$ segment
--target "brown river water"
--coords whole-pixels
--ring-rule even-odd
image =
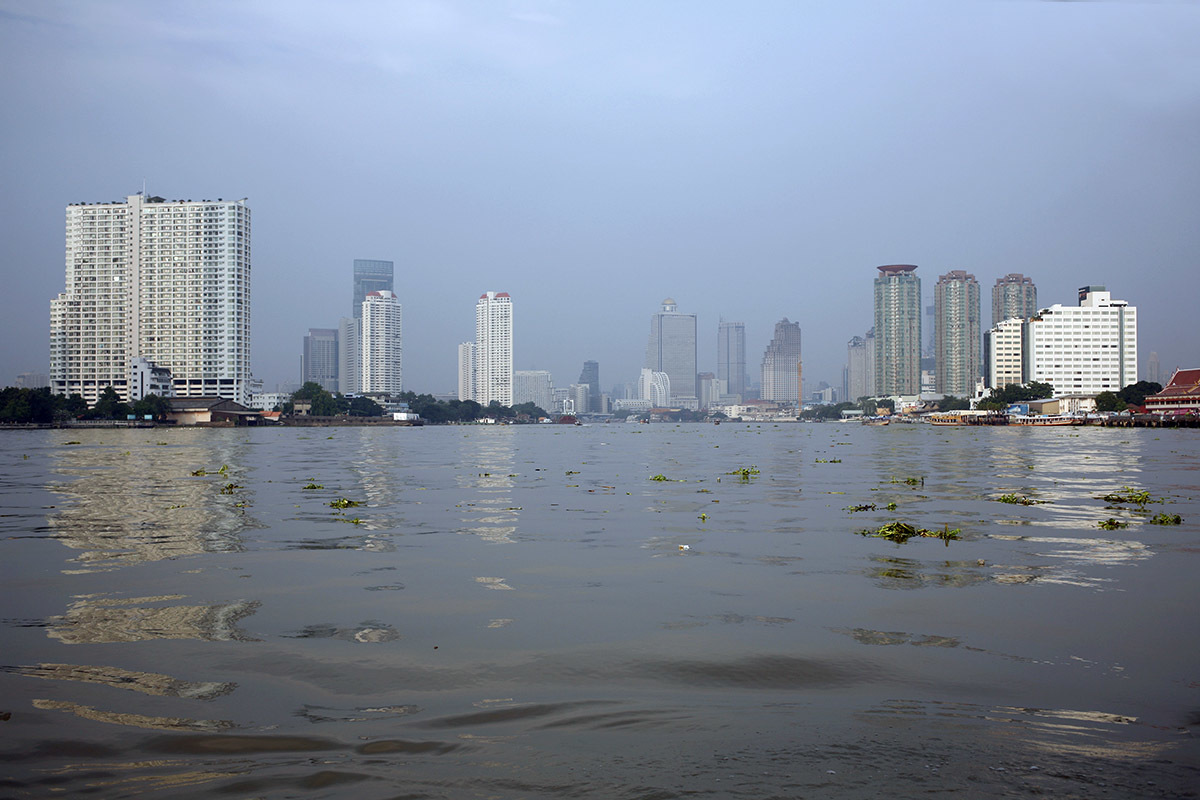
[[[3,431],[0,441],[0,797],[476,798],[907,797],[911,796],[1200,797],[1200,430],[726,424],[585,426]],[[901,544],[857,534],[897,520],[937,532],[958,529],[958,540],[919,536]],[[1150,493],[1145,507],[1100,499],[1125,487]],[[1027,505],[997,502],[1006,493],[1042,502]],[[1179,525],[1151,524],[1162,513],[1183,518]],[[1100,529],[1109,517],[1128,527]]]

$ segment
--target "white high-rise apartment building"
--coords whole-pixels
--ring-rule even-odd
[[[1002,321],[993,326],[985,335],[985,369],[986,387],[999,389],[1008,385],[1024,383],[1024,336],[1026,321],[1020,318],[1014,317]]]
[[[368,291],[362,304],[361,315],[360,355],[361,367],[361,393],[400,394],[402,390],[402,307],[394,293],[388,290]]]
[[[339,320],[338,337],[338,390],[344,395],[358,395],[361,391],[361,380],[362,376],[360,352],[361,322],[359,315],[344,317]]]
[[[655,371],[644,367],[639,374],[638,389],[639,398],[650,403],[653,408],[669,408],[673,398],[669,373]]]
[[[66,289],[50,302],[51,388],[56,394],[77,394],[94,404],[105,387],[111,385],[122,399],[129,400],[131,365],[138,356],[171,371],[175,396],[222,396],[247,405],[250,392],[250,211],[244,201],[172,201],[136,194],[119,203],[75,204],[66,209]]]
[[[980,336],[980,287],[974,276],[962,270],[954,270],[940,276],[935,286],[936,347],[936,367],[935,392],[962,397],[972,394],[981,371]]]
[[[1025,352],[1028,380],[1052,384],[1056,394],[1096,394],[1106,391],[1116,391],[1137,381],[1137,341],[1136,308],[1121,300],[1113,300],[1104,286],[1086,286],[1079,289],[1079,307],[1056,305],[1040,311],[1027,323],[1025,335]]]
[[[538,407],[548,412],[553,411],[554,399],[551,372],[543,370],[531,370],[529,371],[514,371],[514,379],[513,400],[515,405],[531,402]]]
[[[479,297],[476,308],[476,333],[474,363],[474,400],[485,407],[494,401],[504,406],[511,406],[513,402],[513,325],[511,296],[505,292],[487,292]]]

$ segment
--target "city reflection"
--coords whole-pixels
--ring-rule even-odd
[[[515,506],[512,495],[514,472],[514,432],[507,427],[485,428],[474,428],[462,441],[459,460],[460,470],[456,478],[459,488],[472,490],[468,495],[470,499],[459,504],[460,519],[465,525],[459,532],[478,536],[486,541],[498,543],[512,543],[517,529],[519,507]]]
[[[100,666],[51,663],[43,663],[35,666],[0,667],[1,671],[33,678],[95,684],[128,690],[150,695],[208,701],[231,692],[237,687],[235,682],[195,682],[182,680],[163,674],[129,670],[111,666]]]
[[[255,641],[238,628],[237,622],[258,610],[259,602],[243,601],[217,605],[152,605],[183,599],[182,594],[121,599],[86,597],[70,604],[65,614],[52,619],[46,635],[67,644],[119,643],[167,639],[192,639],[206,641]]]
[[[236,465],[244,463],[244,442],[227,437],[196,438],[191,432],[153,433],[171,438],[167,443],[140,442],[128,451],[118,446],[72,446],[55,450],[55,473],[68,479],[50,483],[49,488],[67,501],[47,518],[55,537],[66,546],[81,551],[67,572],[91,572],[115,569],[132,564],[211,552],[234,552],[242,550],[241,532],[258,525],[250,513],[254,494],[247,473]]]

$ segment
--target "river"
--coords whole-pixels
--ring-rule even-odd
[[[1200,781],[1200,431],[1190,430],[727,424],[495,427],[0,431],[0,796],[461,798],[906,797],[946,792],[988,796],[1043,793],[1059,797],[1192,797]],[[902,544],[859,534],[896,520],[959,538],[915,537]],[[1146,505],[1100,499],[1127,488],[1150,493]],[[1157,514],[1180,515],[1182,525],[1152,524]]]

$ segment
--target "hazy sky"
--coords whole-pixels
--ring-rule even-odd
[[[599,360],[602,386],[634,379],[644,357],[650,315],[668,295],[699,318],[699,368],[715,371],[718,317],[746,323],[748,371],[755,376],[775,322],[785,316],[802,324],[806,390],[822,379],[840,387],[846,341],[872,325],[872,281],[877,264],[917,263],[928,303],[938,275],[957,268],[977,275],[990,323],[990,287],[1000,275],[1020,271],[1036,280],[1040,305],[1074,304],[1077,286],[1098,283],[1139,308],[1141,357],[1157,350],[1164,368],[1200,366],[1200,46],[1200,3],[1082,2],[387,2],[71,2],[0,0],[0,385],[24,371],[47,371],[49,301],[64,288],[64,208],[70,202],[116,201],[143,188],[170,199],[247,199],[252,211],[252,361],[267,388],[299,378],[302,339],[308,327],[332,327],[350,311],[353,258],[393,259],[404,313],[405,387],[419,391],[453,391],[457,343],[474,337],[474,303],[483,290],[509,291],[514,299],[515,368],[551,370],[557,386],[576,382],[584,359]]]

